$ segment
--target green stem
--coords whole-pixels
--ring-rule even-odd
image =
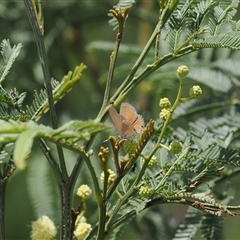
[[[71,224],[72,226],[71,217],[71,200],[70,195],[71,197],[70,191],[66,186],[66,185],[63,181],[59,188],[61,196],[62,215],[61,234],[61,239],[65,240],[72,239],[72,231]]]
[[[179,86],[178,94],[174,103],[166,120],[164,123],[163,127],[157,142],[154,148],[151,153],[148,157],[149,158],[146,158],[150,160],[158,149],[162,146],[161,143],[162,140],[164,135],[165,130],[166,130],[169,123],[172,117],[173,112],[174,112],[178,105],[179,104],[183,89],[183,79],[181,78],[178,80],[180,81]],[[147,167],[149,161],[145,160],[147,161],[144,161],[143,167],[142,167],[140,172],[138,175],[138,176],[134,182],[135,187],[141,180],[144,174]]]
[[[162,66],[169,62],[181,57],[185,55],[193,52],[196,51],[192,46],[188,46],[180,51],[178,55],[174,55],[171,53],[168,54],[159,59],[153,63],[146,66],[146,68],[141,71],[138,75],[139,76],[134,77],[131,82],[130,81],[128,85],[127,84],[120,94],[120,98],[125,98],[134,88],[151,74],[157,70]]]
[[[65,180],[63,179],[62,176],[61,170],[60,170],[58,165],[51,152],[50,148],[46,145],[45,141],[41,138],[39,140],[39,144],[42,151],[49,163],[53,171],[55,178],[59,184],[63,181]]]
[[[80,154],[82,155],[79,155],[76,161],[76,163],[73,169],[69,178],[68,184],[68,188],[72,190],[74,186],[78,176],[80,170],[84,160],[86,163],[92,178],[96,194],[97,198],[97,202],[99,202],[100,199],[102,199],[100,187],[96,176],[96,173],[92,164],[89,157],[88,157],[84,154]],[[90,140],[86,143],[84,147],[86,152],[89,149],[93,141],[95,136],[92,136]]]
[[[53,171],[53,172],[58,184],[58,188],[61,196],[62,216],[62,221],[61,225],[60,232],[61,239],[68,240],[66,239],[71,239],[72,234],[71,229],[71,216],[70,197],[69,188],[67,188],[66,183],[63,178],[60,170],[59,167],[49,149],[44,141],[45,140],[39,139],[40,146]]]
[[[96,201],[98,206],[99,216],[102,216],[103,214],[102,208],[103,200],[100,187],[98,181],[96,174],[96,173],[92,164],[89,157],[88,157],[84,154],[80,155],[79,155],[76,161],[76,163],[73,169],[69,178],[68,185],[68,189],[72,192],[78,176],[82,165],[83,165],[83,162],[85,162],[87,166],[91,176],[92,181],[93,181],[95,192]],[[89,141],[85,143],[85,150],[87,151],[90,147],[95,137],[93,135]]]
[[[195,32],[192,36],[188,37],[188,39],[181,44],[174,52],[174,55],[178,55],[181,50],[189,44],[189,42],[203,34],[207,32],[206,29],[201,29],[201,31],[197,32]]]
[[[112,98],[112,100],[115,100],[125,88],[133,78],[135,74],[141,65],[149,51],[153,43],[154,42],[157,35],[158,33],[159,35],[159,24],[161,23],[158,23],[156,27],[148,41],[144,48],[139,57],[132,68],[130,72],[124,81],[115,93]],[[120,99],[121,102],[124,99]],[[118,103],[117,104],[118,106]]]
[[[184,158],[189,151],[189,148],[186,148],[176,160],[173,164],[169,169],[165,175],[164,173],[164,176],[159,183],[156,188],[157,189],[158,189],[165,184],[166,181],[171,174],[174,170],[176,165],[180,164],[183,159],[184,161]]]
[[[43,26],[40,26],[39,19],[36,12],[36,8],[34,4],[34,1],[28,0],[24,0],[25,5],[29,19],[30,22],[32,27],[34,36],[36,41],[38,52],[42,69],[44,77],[48,98],[49,107],[51,122],[52,120],[52,125],[54,129],[58,128],[57,117],[52,91],[51,83],[51,79],[48,67],[47,58],[44,42],[43,31]],[[65,179],[68,177],[62,147],[58,146],[57,145],[57,149],[60,163],[62,171],[62,173]],[[41,14],[41,9],[40,12]]]
[[[5,224],[5,192],[7,181],[8,180],[1,182],[0,185],[0,239],[6,239]]]
[[[106,85],[104,97],[101,109],[98,115],[99,116],[101,116],[108,103],[110,94],[110,90],[113,78],[116,62],[118,54],[121,41],[122,38],[119,39],[117,36],[116,41],[114,51],[110,57],[110,62],[108,74]]]
[[[105,227],[107,234],[109,231],[110,226],[113,221],[115,217],[119,212],[119,211],[122,206],[134,193],[134,192],[138,191],[133,187],[131,187],[127,193],[120,199],[118,201],[115,207],[114,206],[114,210],[111,213],[111,215],[109,219],[106,224],[106,227]]]
[[[106,108],[108,101],[110,89],[114,71],[115,64],[120,42],[118,41],[117,40],[115,47],[115,51],[110,63],[109,71],[105,93],[103,102],[102,107],[99,113],[97,118],[101,121],[105,118],[106,118],[106,114],[107,110]],[[105,206],[106,204],[102,199],[100,190],[96,177],[94,170],[92,172],[92,167],[90,162],[88,163],[87,161],[87,164],[90,168],[90,173],[94,182],[95,189],[99,208],[100,220],[104,218],[104,212],[106,212]],[[144,59],[150,48],[154,40],[157,33],[153,33],[151,39],[145,47],[144,51],[141,54],[139,58],[133,67],[130,74],[125,81],[126,84],[136,72]],[[70,186],[73,186],[76,180],[76,176],[78,176],[79,168],[78,166],[82,160],[80,156],[79,157],[73,170],[70,177]],[[87,150],[91,146],[93,139],[91,138],[89,142],[86,144],[85,149]],[[102,236],[102,233],[98,232],[98,236]],[[104,229],[100,226],[99,225],[99,230],[102,229],[101,231]],[[157,27],[156,30],[158,29]],[[124,85],[123,83],[122,86]]]

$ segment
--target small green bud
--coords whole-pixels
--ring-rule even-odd
[[[180,78],[182,78],[188,75],[189,71],[189,68],[185,65],[181,65],[179,68],[178,66],[177,73]]]
[[[190,89],[189,94],[189,96],[192,98],[198,98],[202,95],[202,91],[201,87],[197,85],[198,86],[194,86]]]
[[[168,98],[162,98],[161,100],[160,98],[159,106],[162,108],[167,108],[171,107],[171,103]]]
[[[125,152],[129,154],[130,155],[134,154],[136,148],[138,144],[133,140],[126,140],[124,143],[123,147]]]
[[[139,190],[139,195],[146,198],[151,196],[152,194],[153,196],[154,190],[151,186],[147,185],[143,185],[145,186],[141,186]]]
[[[162,109],[159,115],[160,119],[163,119],[161,120],[166,121],[169,115],[170,115],[170,111],[164,108],[165,109]]]
[[[152,169],[155,165],[156,167],[156,165],[158,162],[158,160],[156,156],[152,156],[152,157],[148,163],[148,166],[146,166],[150,169]],[[145,159],[142,160],[147,161]]]
[[[177,154],[181,152],[182,150],[182,143],[178,141],[175,141],[171,142],[171,143],[169,147],[169,151],[173,153],[173,154]]]

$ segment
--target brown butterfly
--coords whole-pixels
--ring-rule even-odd
[[[110,117],[116,128],[118,132],[122,138],[127,138],[132,136],[138,133],[142,132],[143,129],[145,125],[143,117],[137,113],[134,107],[130,104],[126,102],[123,102],[120,107],[120,112],[119,114],[113,106],[112,105],[109,109],[109,113]]]

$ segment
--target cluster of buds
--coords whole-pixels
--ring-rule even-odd
[[[108,185],[111,185],[114,181],[116,178],[116,174],[113,170],[109,169],[107,171],[109,175],[108,176]],[[103,171],[101,174],[101,182],[104,182],[105,178],[105,175]]]
[[[161,120],[166,121],[171,113],[170,111],[171,103],[169,99],[165,97],[165,98],[160,99],[159,105],[162,109],[159,115],[160,119],[163,119]]]
[[[162,109],[159,115],[160,119],[163,119],[161,120],[166,121],[170,115],[171,114],[170,110],[163,108],[165,109]]]
[[[157,165],[158,161],[157,157],[155,156],[151,156],[153,157],[149,160],[147,168],[148,167],[150,169],[151,169]],[[146,159],[143,159],[143,161],[146,161]]]
[[[154,191],[154,187],[153,189],[150,185],[144,184],[144,185],[140,187],[139,191],[139,195],[143,197],[147,198],[153,195]]]
[[[171,110],[171,103],[169,99],[167,98],[164,98],[160,99],[159,105],[162,109],[159,115],[160,119],[161,119],[164,121],[166,121],[170,117],[173,110],[172,108]],[[181,98],[180,97],[179,102],[183,102],[188,101],[194,98],[199,98],[202,94],[202,90],[200,86],[196,85],[191,88],[189,92],[189,97],[187,98]],[[189,68],[185,65],[183,65],[179,67],[178,66],[177,73],[180,79],[181,82],[183,78],[187,76],[189,72]]]
[[[76,223],[76,227],[74,233],[75,237],[79,240],[82,240],[86,238],[89,234],[92,229],[91,225],[87,223],[86,218],[84,216],[80,216],[77,220]]]
[[[80,186],[77,191],[77,195],[83,199],[85,200],[89,198],[91,195],[92,191],[88,185],[83,184],[83,185]]]
[[[178,76],[181,78],[183,78],[188,75],[189,71],[189,69],[186,65],[182,65],[178,67],[177,72]]]
[[[202,94],[202,90],[200,86],[196,85],[197,86],[194,86],[190,89],[189,94],[190,98],[199,98]]]

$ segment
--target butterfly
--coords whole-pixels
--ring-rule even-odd
[[[120,107],[120,112],[119,114],[113,106],[112,105],[109,109],[109,115],[117,130],[117,131],[122,138],[127,138],[137,134],[138,133],[142,132],[143,129],[145,125],[143,117],[137,113],[134,107],[130,104],[126,102],[123,102]]]

